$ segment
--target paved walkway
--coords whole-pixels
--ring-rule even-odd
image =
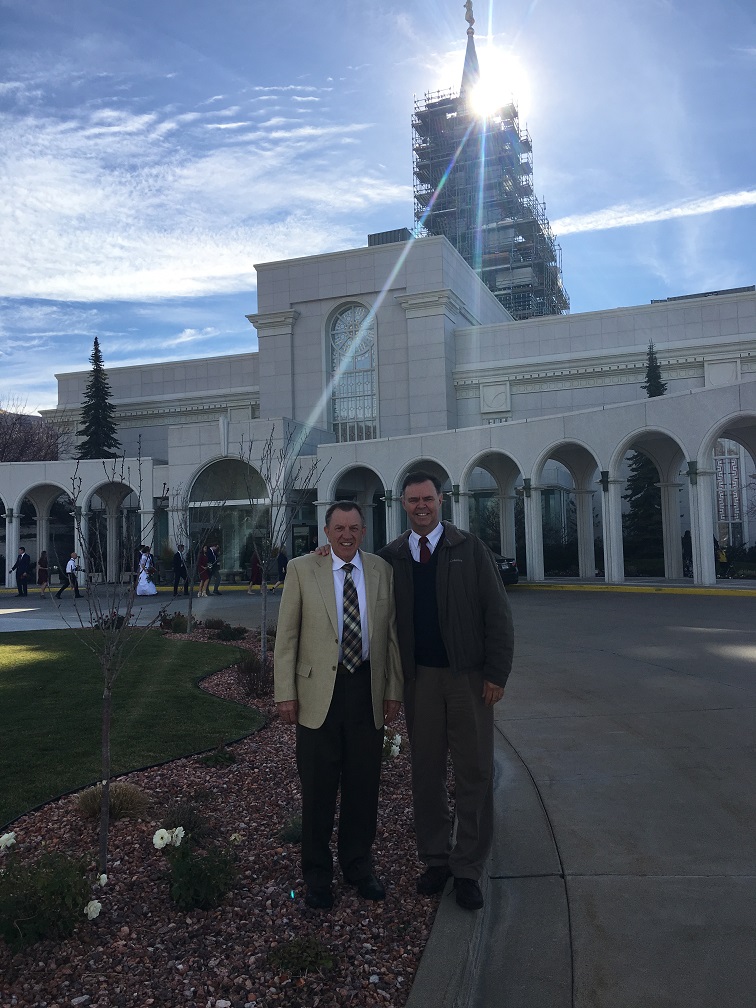
[[[511,590],[517,637],[515,669],[497,713],[496,838],[486,882],[486,908],[477,916],[458,909],[450,893],[444,896],[407,1008],[747,1008],[756,1005],[756,603],[750,592],[741,595],[583,593]]]
[[[524,585],[510,591],[517,636],[515,668],[496,717],[496,840],[485,881],[486,907],[477,915],[459,910],[451,893],[444,896],[406,1008],[755,1008],[756,956],[756,592],[752,583],[722,582],[708,590],[648,584],[645,591],[578,591],[574,582],[567,589]],[[0,630],[65,625],[61,613],[73,615],[73,601],[56,604],[0,598]],[[221,597],[195,601],[199,617],[214,613],[234,624],[256,617],[260,600],[229,589]],[[168,595],[155,604],[179,608]],[[279,597],[269,599],[274,615]]]

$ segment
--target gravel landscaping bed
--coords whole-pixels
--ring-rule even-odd
[[[120,820],[111,824],[108,882],[95,893],[103,908],[95,920],[83,919],[72,937],[58,943],[44,941],[13,955],[0,939],[0,1007],[63,1008],[67,1006],[229,1008],[282,1005],[303,1008],[405,1004],[439,901],[418,896],[414,885],[418,871],[411,821],[410,771],[407,746],[384,765],[375,856],[377,874],[387,885],[387,898],[382,904],[362,900],[338,878],[335,908],[327,914],[305,908],[297,845],[280,841],[280,830],[299,812],[299,792],[294,757],[294,729],[278,720],[271,703],[256,703],[271,717],[267,725],[254,735],[229,747],[237,760],[225,768],[208,767],[194,756],[129,775],[127,780],[145,790],[151,801],[150,820]],[[170,900],[166,857],[151,842],[165,808],[175,801],[195,798],[215,835],[235,849],[237,878],[233,889],[217,909],[182,911]],[[74,797],[66,797],[20,819],[12,827],[17,837],[17,857],[45,849],[90,857],[94,878],[97,825],[80,817]],[[271,963],[269,953],[299,938],[316,938],[333,965],[309,973],[295,966],[285,973]],[[231,668],[202,683],[213,694],[247,703]],[[407,740],[403,721],[392,727]],[[200,631],[195,639],[209,639]]]

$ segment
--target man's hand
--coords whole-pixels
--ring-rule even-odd
[[[277,707],[280,718],[285,724],[297,724],[298,706],[298,701],[293,700],[277,703]]]
[[[396,700],[384,700],[384,723],[389,724],[393,722],[398,715],[401,708],[401,702]]]
[[[482,697],[486,706],[492,706],[498,702],[502,697],[504,693],[504,688],[485,680],[484,683]]]
[[[323,557],[329,556],[331,551],[330,544],[325,544],[318,547],[313,551],[315,555]]]

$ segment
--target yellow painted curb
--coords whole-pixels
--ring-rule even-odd
[[[756,588],[746,588],[738,589],[709,586],[697,587],[672,586],[632,585],[611,585],[531,583],[520,582],[515,586],[507,586],[508,591],[514,587],[518,590],[543,591],[573,591],[627,593],[664,593],[668,594],[720,596],[756,596]]]

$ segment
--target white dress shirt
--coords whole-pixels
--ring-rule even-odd
[[[409,547],[414,560],[420,562],[420,537],[416,532],[412,531],[409,537]],[[440,522],[431,533],[426,538],[432,555],[443,533],[443,526]]]
[[[365,586],[365,581],[360,554],[358,550],[351,562],[353,566],[352,579],[356,587],[360,612],[362,641],[362,660],[366,661],[369,657],[369,640],[367,600]],[[334,585],[335,591],[339,641],[341,641],[343,633],[343,598],[345,575],[343,568],[345,563],[332,550],[331,554]],[[339,650],[339,661],[343,658],[341,644]]]

